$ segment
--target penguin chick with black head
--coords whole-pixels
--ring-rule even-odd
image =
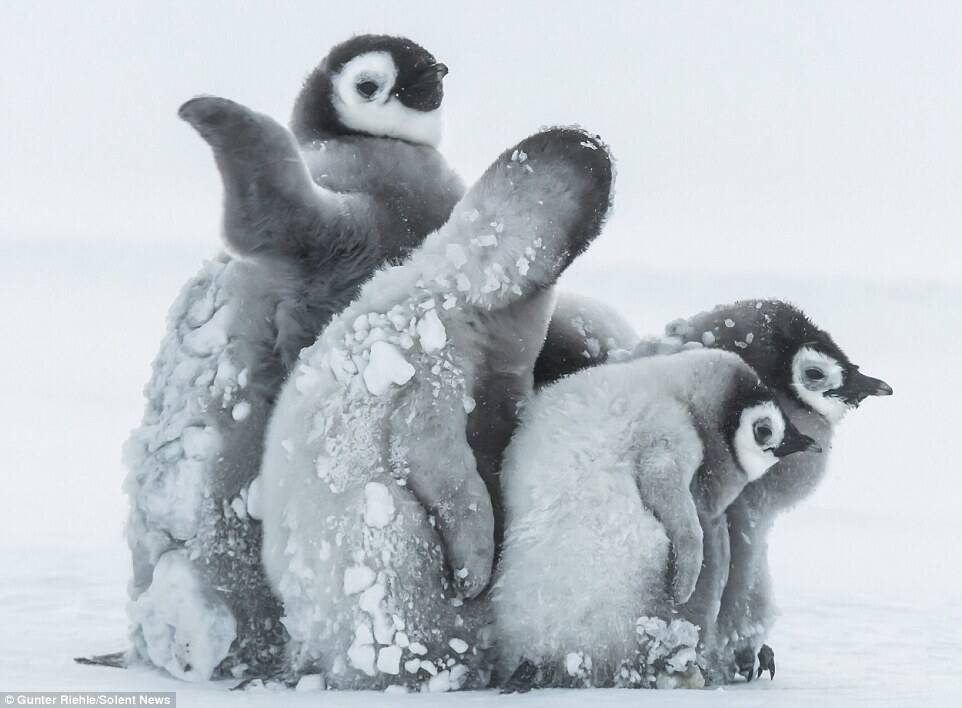
[[[499,667],[508,691],[540,686],[592,685],[597,686],[701,685],[701,675],[695,661],[699,638],[696,625],[707,626],[706,620],[690,606],[682,619],[664,623],[692,595],[705,553],[725,554],[728,530],[714,522],[747,483],[761,477],[779,459],[813,444],[784,417],[772,393],[740,358],[727,352],[700,350],[602,365],[575,373],[537,393],[524,409],[520,425],[506,454],[502,477],[507,514],[507,536],[493,599]]]
[[[333,316],[353,301],[363,283],[381,264],[400,260],[445,222],[465,188],[437,150],[445,67],[423,48],[406,38],[364,35],[337,45],[308,77],[296,101],[290,131],[272,119],[224,98],[202,97],[184,103],[179,112],[212,147],[224,187],[223,237],[229,254],[221,254],[188,283],[170,311],[169,328],[147,389],[147,411],[126,447],[131,514],[127,532],[134,568],[129,612],[136,655],[186,680],[204,680],[213,675],[266,674],[279,664],[286,639],[280,620],[281,609],[263,575],[257,485],[265,429],[277,395],[301,349],[311,344]]]
[[[405,38],[382,35],[361,35],[334,47],[325,59],[307,78],[304,89],[296,101],[290,128],[301,143],[327,139],[334,135],[362,135],[388,137],[436,147],[441,139],[441,105],[443,97],[443,80],[449,68],[438,61],[422,47]]]
[[[756,651],[759,659],[758,676],[765,670],[775,677],[774,652],[767,646],[761,646],[774,621],[774,610],[767,556],[767,537],[776,516],[810,494],[825,474],[835,424],[869,397],[892,395],[892,388],[885,382],[862,373],[827,333],[815,325],[799,308],[780,300],[742,300],[667,325],[666,334],[688,344],[693,342],[737,353],[774,392],[779,404],[794,425],[817,442],[824,454],[802,453],[780,461],[764,477],[749,484],[725,512],[731,543],[731,562],[716,626],[720,667],[723,676],[730,677],[737,671],[750,680],[754,674]]]

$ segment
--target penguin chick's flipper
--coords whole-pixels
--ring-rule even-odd
[[[775,676],[775,665],[774,652],[769,645],[763,644],[758,653],[759,667],[758,665],[757,676],[759,679],[765,670],[769,671],[771,681]]]
[[[342,237],[356,231],[345,227],[345,221],[361,219],[369,209],[367,196],[358,194],[344,195],[322,188],[314,182],[291,133],[274,119],[225,98],[201,96],[184,103],[177,114],[190,124],[211,147],[222,178],[224,190],[224,233],[232,250],[243,256],[263,254],[300,258],[309,250],[326,246],[325,241],[337,235]]]
[[[494,557],[494,515],[489,493],[477,470],[475,460],[466,438],[464,421],[452,424],[450,410],[463,411],[463,401],[443,389],[436,392],[426,379],[417,386],[411,386],[391,415],[391,429],[400,433],[398,439],[431,441],[431,445],[414,445],[398,452],[405,462],[405,483],[434,520],[445,547],[445,556],[451,571],[451,581],[458,595],[467,598],[474,598],[487,586],[492,573]],[[435,401],[433,406],[425,409],[422,402]]]
[[[469,303],[487,310],[496,310],[553,285],[572,260],[583,251],[598,234],[610,205],[612,178],[612,165],[608,151],[601,141],[578,129],[554,128],[531,136],[503,153],[488,169],[458,204],[447,224],[438,232],[432,246],[457,265],[458,291],[464,294]]]
[[[128,659],[129,652],[125,651],[119,651],[113,653],[88,657],[75,657],[74,661],[79,664],[97,666],[103,666],[117,668],[128,668],[129,664]]]
[[[500,689],[500,694],[525,693],[529,691],[537,685],[538,668],[534,663],[527,659],[523,659],[519,665]]]
[[[672,596],[675,603],[681,605],[688,601],[695,590],[704,559],[703,532],[690,486],[700,460],[701,443],[694,432],[680,420],[672,427],[672,419],[683,414],[673,410],[665,410],[660,421],[665,427],[646,436],[636,462],[636,481],[642,501],[663,526],[672,546],[673,560]]]

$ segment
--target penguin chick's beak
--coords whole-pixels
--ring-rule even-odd
[[[851,384],[853,390],[859,396],[861,400],[868,396],[886,396],[893,395],[894,392],[891,386],[882,380],[857,372]]]
[[[445,64],[438,62],[430,65],[396,88],[395,93],[402,104],[419,111],[433,111],[439,107],[443,98],[442,80],[448,74],[448,68]]]
[[[840,398],[849,406],[856,407],[869,396],[886,396],[893,395],[893,389],[884,381],[861,373],[856,367],[843,386],[827,394]]]
[[[810,437],[801,433],[798,429],[789,424],[786,428],[783,440],[778,446],[772,449],[772,452],[776,457],[781,458],[795,453],[804,451],[822,453],[822,448]]]

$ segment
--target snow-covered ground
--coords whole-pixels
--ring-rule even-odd
[[[615,302],[642,332],[659,331],[666,321],[736,298],[768,295],[789,298],[803,306],[869,374],[882,377],[896,389],[894,398],[870,400],[842,424],[829,477],[812,499],[779,521],[773,540],[773,566],[783,615],[771,640],[777,654],[778,677],[715,691],[681,692],[595,691],[591,693],[552,691],[500,698],[495,692],[404,697],[375,694],[227,693],[225,685],[189,685],[147,668],[127,671],[75,665],[71,657],[118,650],[125,645],[124,599],[129,563],[121,533],[126,504],[121,492],[120,446],[142,413],[141,391],[162,334],[164,314],[181,284],[216,247],[209,237],[199,243],[118,245],[101,242],[0,242],[2,408],[0,430],[0,690],[176,690],[180,706],[323,704],[333,706],[505,704],[531,706],[629,705],[688,706],[953,706],[962,705],[962,575],[958,539],[962,538],[962,472],[956,451],[962,425],[959,353],[962,343],[962,283],[807,278],[805,274],[724,276],[642,271],[604,264],[587,254],[566,276],[565,286]]]

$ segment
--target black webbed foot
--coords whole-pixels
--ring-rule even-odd
[[[75,657],[74,661],[79,664],[97,666],[104,666],[116,668],[128,668],[127,650],[113,653],[88,657]]]
[[[771,647],[764,643],[758,653],[759,666],[757,672],[757,676],[759,679],[765,670],[769,671],[771,680],[773,680],[775,676],[775,667],[774,652]]]
[[[748,682],[752,681],[755,675],[755,653],[751,647],[744,647],[735,651],[734,657],[736,670],[738,674],[745,678]]]
[[[294,688],[298,682],[298,678],[288,671],[280,671],[273,673],[264,675],[252,676],[246,678],[229,690],[234,691],[243,691],[248,689],[255,682],[260,681],[264,684],[274,681],[282,683],[288,688]]]
[[[538,673],[538,668],[534,663],[524,658],[511,676],[504,684],[501,688],[500,694],[520,693],[524,693],[529,691],[536,686],[536,682]]]

